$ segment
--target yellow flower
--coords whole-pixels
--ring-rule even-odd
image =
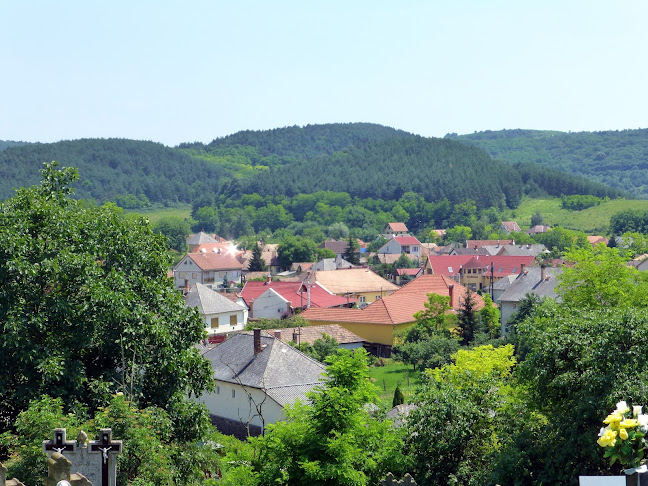
[[[615,445],[616,441],[617,432],[610,429],[606,429],[601,437],[596,442],[602,447],[612,447]]]
[[[624,418],[623,416],[620,412],[616,411],[611,414],[607,416],[603,422],[606,424],[611,424],[621,422]]]
[[[636,419],[626,419],[621,422],[620,422],[619,426],[625,428],[633,428],[637,426],[638,422]]]
[[[624,428],[620,428],[619,433],[619,437],[623,440],[627,440],[628,438],[628,434],[626,429]]]

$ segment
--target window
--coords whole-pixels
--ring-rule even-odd
[[[453,271],[453,267],[448,267],[449,274],[450,273],[454,273]]]
[[[381,296],[380,295],[376,295],[375,299],[376,301],[380,300]]]
[[[237,316],[235,315],[230,315],[230,325],[234,325],[233,326],[237,324]]]
[[[217,328],[219,325],[219,318],[217,317],[213,318],[211,318],[211,328]]]
[[[195,279],[197,278],[197,276],[196,272],[193,272],[192,274],[192,278]]]
[[[361,303],[365,303],[366,301],[366,297],[363,295],[362,294],[359,298],[359,300]]]

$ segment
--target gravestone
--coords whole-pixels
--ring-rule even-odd
[[[112,441],[112,429],[101,429],[98,440],[87,442],[87,434],[80,432],[77,441],[65,441],[65,429],[55,429],[54,440],[43,442],[43,451],[48,452],[60,453],[59,449],[63,450],[66,458],[70,461],[74,470],[84,476],[95,486],[116,486],[116,471],[117,459],[116,455],[122,451],[122,441]]]
[[[15,478],[14,479],[6,480],[6,478],[7,470],[5,466],[0,463],[0,486],[24,486],[24,484]]]
[[[71,473],[71,463],[65,456],[58,452],[54,452],[47,461],[48,469],[48,476],[44,482],[45,486],[57,486],[62,481],[67,481],[72,486],[92,486],[92,484],[84,475],[77,473]]]

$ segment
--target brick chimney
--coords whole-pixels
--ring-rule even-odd
[[[253,331],[253,335],[254,351],[255,356],[260,353],[262,349],[261,346],[261,329],[257,328],[256,327]]]
[[[448,285],[448,286],[450,301],[450,307],[453,307],[453,303],[454,285],[452,284]]]
[[[274,331],[274,335],[276,339],[281,340],[282,333],[281,332],[281,331]]]
[[[540,280],[543,281],[545,280],[546,274],[545,265],[541,265],[541,276]]]
[[[525,271],[525,264],[523,263],[522,262],[521,267],[520,274],[523,275],[524,275]]]

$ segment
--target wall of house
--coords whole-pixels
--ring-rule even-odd
[[[266,291],[255,300],[251,305],[251,314],[254,319],[265,318],[280,318],[287,313],[288,309],[287,301],[274,292],[270,292]]]
[[[257,415],[254,403],[261,404],[261,411],[266,425],[283,419],[283,410],[281,406],[261,390],[256,388],[244,387],[240,385],[216,380],[217,392],[202,395],[198,400],[205,405],[212,415],[235,421],[247,423],[261,427],[263,422]],[[252,401],[248,398],[248,392],[251,397]]]
[[[356,299],[359,305],[364,302],[368,305],[373,302],[389,295],[393,293],[393,290],[384,290],[382,291],[373,291],[357,293],[350,295],[350,299]]]
[[[174,283],[176,289],[184,288],[185,284],[185,279],[188,279],[190,286],[194,286],[196,282],[200,283],[204,283],[202,279],[202,270],[189,258],[185,256],[174,269]]]
[[[377,343],[390,346],[394,344],[394,334],[399,331],[407,328],[413,324],[413,322],[394,325],[386,324],[358,323],[328,321],[309,321],[309,325],[324,325],[337,324],[352,332],[362,338],[371,343]]]
[[[508,321],[513,314],[517,311],[517,302],[507,301],[501,301],[500,306],[502,331],[503,336],[505,333],[505,326]]]
[[[246,324],[244,312],[242,308],[240,311],[215,314],[209,314],[204,316],[206,330],[209,335],[228,333],[235,331],[239,331],[243,330]],[[212,319],[218,319],[218,327],[212,327]],[[231,325],[230,320],[231,316],[236,317],[236,325]]]
[[[389,241],[384,245],[376,252],[379,254],[399,254],[402,252],[401,245],[396,241],[392,239],[392,240]]]

